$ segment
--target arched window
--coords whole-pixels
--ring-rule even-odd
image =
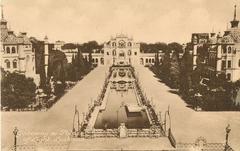
[[[119,57],[125,57],[125,54],[123,50],[122,49],[119,53]]]
[[[115,56],[116,56],[116,52],[115,48],[112,52],[112,55]]]
[[[131,50],[128,50],[128,55],[131,56]]]
[[[147,58],[145,62],[148,63],[148,59]]]
[[[6,53],[9,54],[10,54],[10,48],[8,47],[6,47]]]
[[[156,62],[155,61],[153,57],[152,59],[152,63]]]
[[[10,62],[7,58],[7,60],[5,60],[6,68],[9,69],[10,67]]]
[[[231,80],[231,73],[228,73],[227,76],[227,80]]]
[[[17,60],[15,60],[17,59],[13,60],[13,68],[17,68]]]
[[[112,46],[115,47],[116,45],[115,41],[114,43],[113,41]]]
[[[129,41],[128,46],[131,47],[132,45],[131,41],[130,43]]]
[[[16,51],[15,47],[12,47],[12,53],[16,53]]]
[[[96,58],[96,63],[98,63],[98,58]]]
[[[229,45],[228,50],[229,55],[231,52],[231,47]]]
[[[102,66],[104,63],[104,58],[102,58],[100,59]]]

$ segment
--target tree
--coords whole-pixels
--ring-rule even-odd
[[[176,42],[171,42],[173,43],[169,43],[168,46],[168,50],[172,51],[170,50],[172,50],[178,54],[181,53],[183,53],[182,46],[182,45]]]
[[[170,76],[170,83],[173,88],[179,88],[179,84],[180,70],[179,60],[177,52],[173,52],[172,57],[170,61],[170,70],[169,68]]]
[[[180,82],[179,91],[183,97],[189,96],[189,91],[192,87],[192,80],[191,76],[193,69],[192,57],[189,52],[190,51],[186,50],[183,55],[180,65]]]
[[[169,51],[166,51],[163,57],[163,59],[162,63],[160,67],[161,72],[163,76],[163,80],[168,83],[169,82],[170,70],[170,55]]]
[[[89,51],[88,58],[90,59],[88,60],[89,62],[90,69],[92,66],[93,59],[92,56],[92,51]]]
[[[158,67],[160,63],[159,60],[159,51],[157,51],[155,55],[155,60],[154,64],[157,68]]]
[[[168,48],[168,47],[166,43],[160,42],[158,42],[153,44],[149,43],[151,44],[144,43],[140,43],[140,51],[146,53],[155,53],[160,50],[162,50],[164,53]]]
[[[36,86],[32,78],[26,78],[25,75],[17,73],[13,73],[5,72],[2,68],[1,72],[2,76],[1,83],[1,105],[3,106],[7,106],[12,109],[20,109],[28,107],[28,105],[34,102],[35,102],[35,94]]]

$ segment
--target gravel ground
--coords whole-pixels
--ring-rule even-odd
[[[155,106],[155,110],[164,113],[167,109],[169,104],[170,108],[171,122],[172,127],[172,131],[175,137],[178,142],[194,142],[197,137],[202,136],[207,139],[208,142],[214,142],[225,143],[225,129],[228,124],[230,124],[231,130],[229,138],[230,143],[229,143],[232,148],[238,151],[240,150],[240,112],[197,112],[187,107],[186,103],[176,94],[170,92],[171,89],[168,87],[157,78],[154,75],[149,69],[142,66],[137,66],[136,71],[139,76],[140,82],[141,80],[141,85],[144,91],[149,98],[152,99]]]
[[[8,146],[13,144],[13,136],[12,132],[15,126],[17,126],[20,134],[22,130],[23,131],[35,131],[33,132],[39,131],[44,132],[55,131],[59,131],[65,129],[71,131],[73,122],[74,106],[77,105],[80,113],[87,111],[88,105],[91,101],[91,99],[96,99],[98,94],[99,94],[103,84],[105,77],[105,72],[108,67],[97,67],[79,82],[54,105],[51,109],[46,112],[1,112],[1,129],[2,127],[1,133],[2,141],[1,143],[2,149]],[[80,119],[82,119],[82,115],[80,115]]]
[[[169,88],[158,80],[149,69],[145,68],[141,65],[136,67],[143,88],[147,96],[153,100],[156,111],[165,112],[170,104],[170,109],[172,125],[172,131],[175,137],[178,142],[194,142],[197,137],[202,136],[206,138],[208,142],[225,142],[225,129],[228,123],[231,125],[230,142],[229,144],[236,150],[240,150],[240,112],[196,112],[186,106],[183,100],[178,95],[171,93]],[[1,144],[3,151],[6,146],[13,144],[13,139],[12,130],[16,125],[20,131],[40,131],[46,132],[53,131],[58,131],[63,129],[70,130],[72,129],[72,123],[74,111],[74,106],[78,104],[78,109],[80,113],[87,111],[88,105],[91,101],[91,98],[95,99],[100,92],[100,90],[103,84],[107,69],[107,67],[98,67],[90,73],[58,101],[51,109],[46,112],[1,112],[2,141]],[[123,143],[124,141],[116,139],[112,144],[120,145],[117,142]],[[137,140],[133,140],[134,143]]]

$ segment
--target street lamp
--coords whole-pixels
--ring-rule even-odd
[[[14,136],[14,151],[18,150],[17,149],[17,135],[18,131],[17,127],[15,127],[13,132]]]
[[[117,128],[118,126],[118,113],[119,111],[117,109],[116,113],[117,111]]]
[[[228,126],[226,128],[226,143],[225,148],[226,150],[229,146],[228,143],[228,139],[230,131],[231,131],[229,123]]]

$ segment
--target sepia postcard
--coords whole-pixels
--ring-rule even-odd
[[[1,151],[7,151],[172,151],[240,151],[240,4],[240,0],[109,0],[1,0],[1,14],[0,18],[1,36],[0,50],[1,86]]]

